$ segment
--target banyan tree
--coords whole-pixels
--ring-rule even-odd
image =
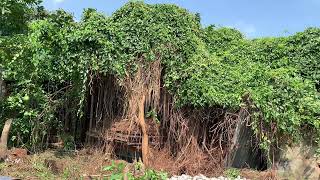
[[[217,166],[251,167],[263,170],[272,163],[271,158],[277,150],[276,144],[302,137],[305,131],[319,134],[319,114],[320,110],[318,54],[320,30],[315,28],[284,38],[268,38],[248,40],[238,30],[211,26],[205,28],[201,26],[199,16],[177,6],[159,4],[151,5],[140,2],[130,2],[108,17],[92,9],[85,10],[80,22],[75,22],[72,16],[61,10],[52,13],[45,19],[32,22],[22,44],[23,53],[4,67],[7,72],[5,79],[11,83],[11,93],[8,98],[8,102],[13,102],[27,96],[20,105],[13,108],[17,113],[10,118],[17,122],[12,131],[17,132],[22,123],[28,123],[29,133],[21,134],[20,143],[28,144],[35,149],[46,147],[62,134],[71,136],[74,145],[87,144],[100,147],[113,146],[120,157],[122,149],[133,149],[137,157],[142,156],[142,161],[149,166],[149,149],[166,149],[169,155],[179,164],[179,171],[192,171],[195,167],[187,168],[182,164],[193,153],[198,153],[207,166],[198,165],[197,170],[206,172],[208,165]]]

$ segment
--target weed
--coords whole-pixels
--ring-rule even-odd
[[[150,169],[146,170],[146,171],[143,176],[138,177],[134,177],[132,173],[128,172],[126,174],[124,173],[124,169],[126,165],[123,163],[121,163],[115,164],[113,160],[112,163],[110,166],[106,166],[101,170],[111,172],[111,175],[109,176],[108,177],[109,180],[115,180],[124,179],[125,175],[126,175],[127,179],[130,180],[147,180],[145,179],[152,180],[166,180],[167,178],[167,173],[163,172],[158,172]],[[136,169],[141,169],[142,167],[142,165],[138,163],[135,166]]]
[[[146,117],[148,118],[152,118],[158,125],[160,122],[160,121],[158,117],[157,113],[155,109],[153,109],[149,111],[146,113]]]
[[[138,180],[146,180],[144,179],[153,180],[166,180],[167,178],[167,173],[163,172],[159,172],[149,169],[148,169],[142,177],[138,178]]]
[[[70,135],[66,134],[62,135],[61,137],[63,141],[63,149],[68,151],[69,150],[74,150],[75,148],[75,144],[74,137]]]
[[[121,162],[122,163],[115,164],[115,163],[113,160],[112,163],[110,166],[103,167],[102,171],[107,171],[111,172],[111,175],[109,177],[110,180],[114,180],[123,179],[125,174],[123,173],[124,167],[125,169],[125,164]]]
[[[8,167],[9,166],[5,163],[0,163],[0,172],[4,169]]]
[[[32,167],[36,170],[36,176],[42,179],[55,179],[55,175],[50,171],[51,170],[47,168],[42,160],[43,159],[38,158],[34,158],[32,163]]]
[[[71,171],[69,169],[65,169],[63,172],[63,176],[62,174],[63,179],[69,179],[71,174]]]
[[[231,169],[227,169],[224,173],[225,176],[231,179],[236,179],[239,175],[240,177],[240,170],[235,168],[229,168]]]

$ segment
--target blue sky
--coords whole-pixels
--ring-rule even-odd
[[[224,26],[233,27],[243,32],[246,36],[250,38],[270,36],[283,36],[303,30],[308,27],[320,27],[320,0],[145,0],[146,3],[167,3],[176,4],[187,9],[192,12],[201,14],[202,24],[205,26],[212,24],[219,26]],[[61,8],[69,12],[73,13],[76,19],[80,19],[83,9],[88,7],[96,9],[108,15],[110,15],[128,1],[124,0],[44,0],[43,5],[50,10],[55,10]]]

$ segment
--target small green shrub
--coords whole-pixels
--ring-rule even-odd
[[[231,179],[236,179],[239,175],[240,177],[240,170],[235,168],[229,168],[231,169],[227,169],[224,173],[225,176]]]
[[[64,134],[66,135],[62,135],[61,137],[63,141],[63,149],[67,151],[72,150],[76,149],[75,148],[75,144],[74,137],[70,135]]]
[[[151,110],[146,113],[146,117],[149,118],[153,119],[158,125],[160,122],[159,118],[158,117],[157,113],[155,109],[153,109]]]
[[[112,163],[110,166],[106,166],[101,170],[106,171],[111,173],[108,177],[109,180],[116,180],[123,179],[125,175],[123,172],[124,169],[126,165],[124,163],[120,163],[116,164],[113,160]],[[131,173],[127,173],[127,176],[129,180],[133,179],[133,177]]]
[[[138,178],[138,180],[147,180],[145,179],[152,180],[166,180],[168,176],[167,177],[167,173],[163,172],[158,172],[154,170],[148,169],[142,177]]]
[[[142,176],[138,177],[134,177],[132,173],[128,171],[126,175],[129,180],[147,180],[145,179],[152,180],[166,180],[167,178],[167,173],[163,172],[158,172],[154,170],[150,169],[149,169],[145,171],[145,172]],[[110,166],[106,166],[101,169],[104,171],[106,171],[112,173],[106,177],[110,180],[116,180],[123,179],[125,175],[124,173],[124,169],[126,165],[124,163],[120,163],[116,164],[113,160],[112,163]],[[140,165],[138,165],[137,169],[141,169]]]

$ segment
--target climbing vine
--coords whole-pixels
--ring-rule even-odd
[[[14,143],[31,145],[32,147],[43,146],[52,132],[63,130],[63,119],[58,115],[66,105],[74,126],[81,119],[87,93],[90,89],[92,78],[99,74],[113,74],[121,85],[126,77],[135,75],[139,67],[145,66],[159,59],[163,68],[162,77],[163,85],[175,98],[177,107],[187,106],[213,108],[218,106],[235,111],[247,106],[253,106],[256,111],[251,114],[256,124],[261,123],[268,129],[274,130],[275,124],[278,134],[284,134],[298,138],[305,126],[319,134],[320,128],[319,64],[320,55],[319,46],[320,29],[311,28],[290,37],[266,38],[247,40],[238,30],[211,26],[202,29],[198,16],[174,5],[149,5],[142,2],[130,2],[108,17],[92,9],[85,10],[80,22],[75,22],[72,16],[62,10],[47,14],[45,18],[36,19],[29,23],[27,33],[0,38],[0,47],[1,67],[4,71],[3,76],[8,84],[10,93],[5,101],[1,103],[1,118],[11,116],[15,118],[12,139]],[[243,100],[244,95],[250,97],[252,104],[246,104]],[[253,125],[254,130],[262,132],[266,130]]]

